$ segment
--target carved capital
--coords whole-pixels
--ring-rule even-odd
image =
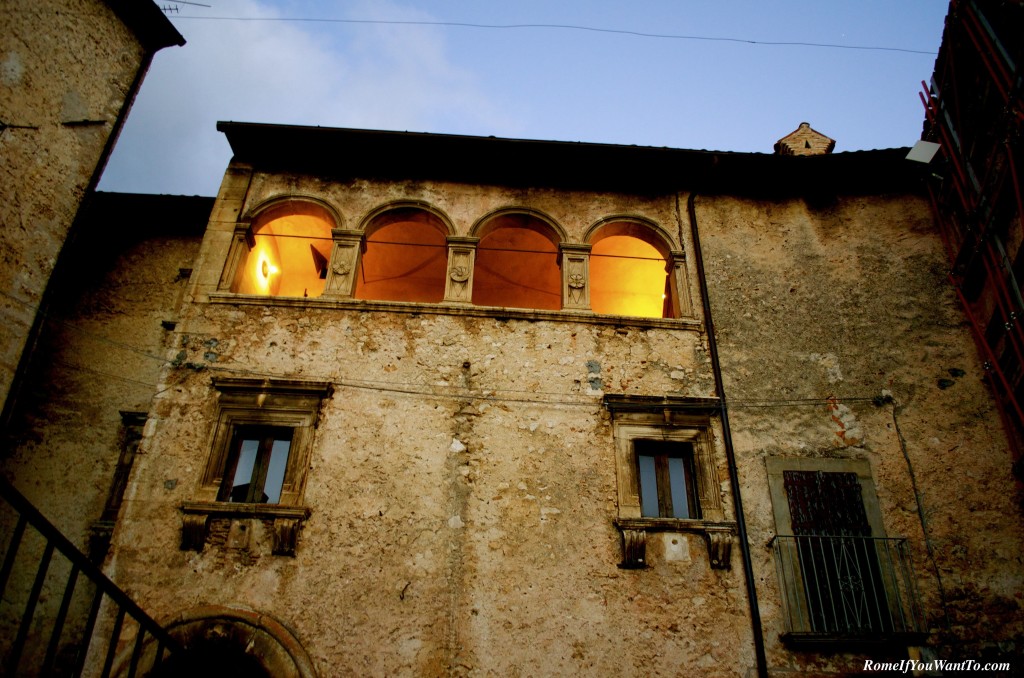
[[[589,267],[590,245],[584,245],[561,243],[560,248],[560,253],[563,276],[563,308],[577,310],[590,310]]]
[[[328,296],[347,298],[351,296],[354,282],[354,272],[358,264],[358,257],[362,243],[363,233],[359,231],[344,229],[332,229],[332,236],[334,241],[328,271],[324,294]]]
[[[471,302],[476,246],[479,239],[475,238],[448,236],[448,276],[446,283],[444,301],[467,304]]]
[[[694,312],[689,288],[687,259],[684,250],[673,250],[670,254],[668,269],[672,290],[673,316],[677,318],[692,318]]]

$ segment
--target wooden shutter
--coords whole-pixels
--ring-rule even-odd
[[[856,473],[847,472],[799,471],[783,471],[783,482],[788,500],[793,535],[870,536],[871,532],[862,500],[861,489]]]

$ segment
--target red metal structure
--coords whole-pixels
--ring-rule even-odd
[[[1017,479],[1024,482],[1024,299],[1019,281],[1024,280],[1024,190],[1020,181],[1024,178],[1024,74],[1024,3],[1019,0],[952,0],[946,22],[942,43],[930,84],[923,83],[921,98],[926,110],[923,139],[941,144],[941,154],[933,161],[928,186],[932,204],[951,263],[950,279],[969,320],[992,389],[996,397],[1011,448]]]

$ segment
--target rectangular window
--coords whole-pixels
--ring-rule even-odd
[[[777,533],[773,545],[788,629],[782,639],[795,646],[866,641],[913,644],[921,626],[915,583],[906,539],[885,537],[878,500],[871,478],[870,464],[867,460],[835,459],[767,458],[766,463]]]
[[[274,554],[294,555],[301,524],[311,512],[302,502],[312,451],[313,439],[324,400],[331,396],[333,389],[331,383],[297,380],[215,377],[212,384],[217,393],[217,422],[213,433],[210,453],[200,483],[191,500],[183,503],[182,549],[202,551],[211,525],[218,521],[258,518],[273,521]]]
[[[634,448],[637,458],[641,513],[643,517],[655,517],[685,519],[700,519],[700,512],[694,486],[693,448],[691,444],[668,441],[639,439],[634,441]]]
[[[218,500],[230,502],[278,504],[280,500],[294,429],[283,427],[241,426],[235,430],[231,450],[224,473],[224,480]]]
[[[720,409],[718,400],[671,396],[640,396],[609,394],[603,400],[611,414],[615,451],[618,508],[615,523],[622,533],[623,558],[618,566],[631,569],[648,567],[647,542],[649,533],[696,534],[704,536],[710,567],[728,570],[736,524],[726,518],[721,499],[722,482],[716,461],[714,429],[718,425],[713,416]],[[657,545],[668,539],[678,543],[678,537],[661,534],[654,540]],[[664,548],[651,551],[654,558],[665,557]]]

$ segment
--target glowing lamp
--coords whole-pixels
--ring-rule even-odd
[[[278,273],[279,269],[275,266],[271,264],[265,259],[263,259],[261,271],[264,278],[269,279],[270,275]]]

